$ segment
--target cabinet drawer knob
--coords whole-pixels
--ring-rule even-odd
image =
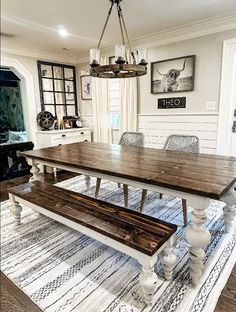
[[[62,134],[61,137],[66,137],[66,135],[64,134]]]
[[[83,133],[85,132],[80,132],[81,135],[85,134]]]

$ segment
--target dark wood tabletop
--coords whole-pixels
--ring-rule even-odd
[[[74,167],[74,168],[87,170],[149,184],[215,199],[220,199],[236,181],[236,157],[229,157],[207,154],[196,154],[159,149],[135,147],[89,142],[81,142],[34,150],[20,153],[25,156],[40,161],[45,161],[55,164]]]

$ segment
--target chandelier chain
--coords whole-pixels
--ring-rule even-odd
[[[120,28],[122,38],[122,42],[124,46],[125,44],[124,32],[122,24],[121,15],[120,13],[121,9],[119,5],[117,3],[117,9],[118,17]],[[128,58],[127,51],[125,51],[126,59],[128,62]]]
[[[117,9],[119,22],[120,28],[122,39],[122,43],[125,44],[124,33],[122,25],[121,16],[120,11],[118,6],[117,4]]]
[[[127,30],[123,15],[123,13],[120,5],[118,3],[117,6],[119,9],[119,15],[121,19],[124,29],[127,40],[129,47],[130,52],[133,60],[134,65],[136,62],[133,51],[132,50],[131,44],[129,39]]]
[[[104,33],[109,19],[113,8],[114,3],[113,0],[110,8],[111,9],[109,9],[107,17],[102,31],[99,41],[98,46],[97,44],[97,49],[99,49]]]
[[[101,78],[128,78],[139,77],[147,74],[147,67],[146,56],[144,51],[140,52],[140,62],[136,61],[135,55],[132,49],[127,30],[120,3],[123,0],[109,0],[111,3],[100,38],[96,49],[90,49],[90,75],[94,77]],[[99,49],[111,14],[114,4],[116,4],[120,30],[122,39],[122,44],[117,44],[115,50],[115,65],[114,63],[106,65],[100,65],[100,53]],[[138,56],[138,50],[137,53]]]

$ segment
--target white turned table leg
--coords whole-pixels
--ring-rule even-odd
[[[223,213],[224,218],[225,229],[226,233],[229,233],[231,231],[233,223],[234,217],[234,209],[235,209],[234,205],[236,205],[236,192],[234,188],[236,187],[236,186],[234,186],[220,199],[227,205],[223,208],[224,214]]]
[[[203,261],[205,257],[205,253],[202,248],[208,245],[210,241],[211,235],[210,233],[203,224],[207,221],[207,218],[204,210],[206,207],[204,203],[199,203],[199,207],[194,209],[191,213],[190,218],[193,224],[188,225],[185,231],[185,238],[190,245],[191,245],[189,253],[190,260],[189,263],[190,268],[190,272],[192,279],[192,284],[196,286],[198,284],[204,270]]]
[[[87,175],[84,176],[85,184],[88,191],[91,183],[91,177]]]
[[[43,178],[40,174],[40,172],[39,174],[40,170],[38,166],[39,164],[32,160],[31,163],[32,167],[30,171],[32,173],[32,177],[30,177],[29,182],[38,181],[39,181],[43,182]]]
[[[140,274],[139,278],[140,284],[142,288],[145,300],[145,303],[146,301],[147,305],[151,305],[152,303],[154,294],[157,287],[158,281],[159,280],[154,270],[153,266],[151,267],[146,266],[142,266],[142,271]]]
[[[160,257],[162,264],[166,280],[171,280],[173,273],[174,266],[176,262],[176,257],[174,253],[173,252],[173,243],[174,237],[172,236],[170,240],[166,243],[166,246],[162,252],[161,251]]]
[[[11,209],[10,209],[15,219],[15,223],[16,225],[20,225],[21,223],[21,214],[22,208],[17,201],[13,200],[11,202]]]

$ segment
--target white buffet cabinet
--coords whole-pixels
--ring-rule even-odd
[[[38,147],[41,148],[60,145],[61,144],[66,144],[80,142],[87,140],[87,141],[91,141],[91,129],[89,128],[83,127],[85,128],[75,128],[69,129],[55,130],[41,131],[37,131],[37,135]]]
[[[66,144],[80,142],[87,140],[87,141],[91,141],[91,129],[89,128],[83,127],[85,128],[75,128],[69,129],[55,130],[37,131],[36,134],[37,134],[38,148],[42,148]],[[40,166],[40,171],[43,172],[52,173],[54,170],[54,175],[56,175],[56,169],[54,168],[55,169],[48,167],[44,168],[44,166]]]

